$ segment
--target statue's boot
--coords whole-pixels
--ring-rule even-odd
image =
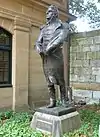
[[[56,107],[56,98],[54,85],[50,86],[48,86],[49,93],[50,99],[50,103],[47,107],[47,108],[51,108]]]
[[[60,92],[61,102],[63,107],[68,107],[69,105],[69,99],[67,93],[66,95],[66,90],[64,85],[61,85],[60,88]]]

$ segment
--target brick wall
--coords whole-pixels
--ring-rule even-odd
[[[96,88],[100,82],[100,30],[96,30],[96,31],[87,32],[74,34],[71,35],[71,39],[70,44],[71,44],[70,51],[70,80],[72,84],[80,85],[82,85],[78,87],[80,88],[85,89],[85,88],[89,87],[89,89],[93,89],[91,88],[95,86],[95,91],[96,89]],[[98,89],[99,91],[100,89],[100,85]],[[79,86],[75,86],[77,87]],[[86,86],[87,84],[87,87]]]

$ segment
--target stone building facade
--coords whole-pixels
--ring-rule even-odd
[[[58,6],[60,10],[60,16],[61,20],[65,21],[69,19],[73,19],[74,18],[70,15],[66,13],[68,13],[68,5],[66,0],[48,0],[50,1],[44,0],[0,0],[0,108],[13,108],[14,110],[17,108],[29,105],[33,107],[33,106],[37,104],[37,105],[44,104],[47,100],[48,93],[47,92],[46,85],[43,73],[42,72],[41,62],[40,58],[34,50],[33,47],[39,32],[39,28],[45,21],[45,13],[47,8],[50,4],[54,4]]]

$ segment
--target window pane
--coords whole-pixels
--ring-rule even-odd
[[[0,50],[0,84],[4,84],[9,83],[9,51],[6,51]]]
[[[8,33],[10,32],[8,32],[2,28],[0,26],[0,49],[7,49],[5,48],[9,49],[11,46],[11,42],[10,44],[11,38],[11,34]]]
[[[11,84],[11,64],[12,64],[11,59],[12,55],[11,57],[12,49],[12,37],[11,33],[10,33],[1,27],[0,28],[0,86],[6,84]]]
[[[9,72],[8,71],[4,71],[4,80],[5,82],[9,80],[8,79],[9,75],[8,76]]]
[[[0,35],[0,46],[3,45],[9,45],[9,37],[8,36],[4,37],[3,36],[1,37]]]

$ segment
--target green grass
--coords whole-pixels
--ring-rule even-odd
[[[65,137],[99,137],[98,132],[99,134],[99,130],[100,118],[100,114],[98,114],[94,111],[90,110],[81,110],[80,113],[82,124],[82,125],[80,129],[73,132],[74,133],[69,133],[64,136]]]
[[[30,128],[30,122],[32,117],[33,116],[28,113],[14,113],[11,111],[7,111],[9,112],[0,113],[0,137],[46,137],[46,136],[39,132],[35,131]],[[65,134],[63,137],[98,137],[98,130],[100,122],[100,114],[97,114],[96,112],[89,110],[81,110],[80,113],[81,118],[82,122],[82,125],[80,129],[75,131],[72,133]],[[4,118],[5,119],[8,118],[8,120],[4,122]]]
[[[0,137],[42,137],[42,134],[39,132],[33,131],[30,127],[30,118],[31,116],[27,113],[14,113],[14,115],[11,111],[11,118],[7,120],[3,125],[1,121],[0,129]],[[1,115],[1,119],[2,121],[2,113]],[[10,112],[6,112],[6,116],[7,114],[8,113]]]

